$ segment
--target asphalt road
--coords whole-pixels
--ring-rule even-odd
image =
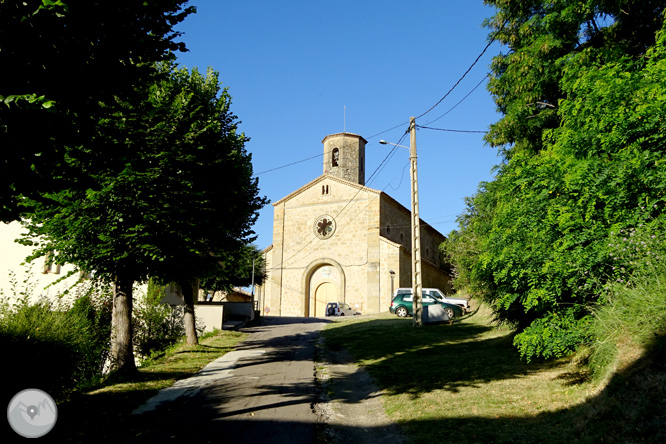
[[[203,370],[197,377],[182,381],[159,395],[134,413],[145,417],[150,424],[157,424],[134,438],[133,443],[263,443],[308,444],[320,441],[322,423],[319,415],[314,411],[315,393],[313,353],[319,330],[327,320],[312,318],[288,318],[266,317],[256,326],[243,329],[251,334],[237,349]]]

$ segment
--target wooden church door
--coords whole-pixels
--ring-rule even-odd
[[[336,290],[335,285],[329,282],[325,282],[318,286],[315,292],[315,305],[314,316],[325,316],[326,312],[326,306],[328,302],[337,302],[337,294]]]

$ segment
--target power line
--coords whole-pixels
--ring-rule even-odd
[[[441,99],[434,105],[426,111],[420,115],[415,118],[418,119],[424,116],[430,112],[442,102],[458,85],[466,76],[476,64],[495,40],[495,35],[483,50],[467,70],[459,79]]]
[[[418,128],[441,131],[449,132],[466,133],[478,133],[485,134],[489,131],[483,131],[463,130],[447,129],[439,128],[435,128],[418,125],[415,126]]]
[[[317,158],[323,156],[328,153],[324,153],[320,154],[304,159],[287,164],[267,170],[257,173],[256,173],[252,176],[256,176],[270,172],[284,168],[300,163]]]
[[[501,32],[508,21],[508,17],[501,25],[497,31],[492,34],[492,37],[489,42],[484,48],[467,70],[442,98],[434,105],[426,111],[420,115],[415,118],[418,119],[424,116],[430,112],[442,102],[458,85],[478,62],[488,49],[495,41],[500,32]]]
[[[497,31],[493,33],[491,39],[467,70],[440,100],[436,104],[420,115],[415,118],[418,119],[429,113],[441,103],[460,83],[478,62],[488,49],[495,41],[499,33],[502,31],[508,20],[507,18],[501,25]],[[267,170],[254,174],[256,176],[305,162],[325,155],[327,153],[324,153],[297,161]],[[473,89],[451,108],[443,114],[429,123],[436,121],[445,116],[459,105],[470,95],[489,77],[488,73]],[[404,125],[409,125],[409,121],[394,126],[366,138],[371,139],[380,135],[398,128]],[[470,132],[472,131],[437,129],[420,126],[421,128],[455,132]]]
[[[482,85],[489,76],[489,74],[487,74],[473,89],[451,108],[441,115],[433,120],[427,123],[431,124],[442,118],[452,111],[458,106],[474,92],[478,87]]]
[[[310,241],[304,244],[302,248],[297,251],[292,255],[288,258],[282,261],[279,265],[270,267],[274,269],[279,268],[284,268],[284,265],[287,263],[308,247],[318,237],[314,236]],[[337,214],[333,219],[338,219],[348,206],[353,202],[360,192],[361,192],[362,188],[359,188],[354,195]],[[396,149],[398,147],[394,147],[375,170],[370,177],[370,180],[376,174],[382,165],[386,162]],[[402,140],[405,136],[406,134],[399,140]]]

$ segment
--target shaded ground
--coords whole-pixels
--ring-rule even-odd
[[[308,318],[263,318],[258,325],[242,329],[251,335],[231,352],[207,366],[195,377],[179,381],[173,387],[163,390],[134,412],[133,422],[141,421],[143,426],[125,440],[131,443],[184,442],[193,443],[319,443],[357,443],[404,442],[397,427],[390,422],[384,412],[380,393],[367,373],[354,365],[349,356],[341,352],[334,352],[321,359],[323,348],[318,347],[320,328],[329,320]],[[319,353],[316,365],[315,353]]]
[[[316,407],[316,411],[320,418],[326,425],[320,433],[320,442],[342,444],[364,443],[369,444],[405,444],[409,442],[395,424],[386,415],[382,398],[383,393],[366,371],[355,364],[350,354],[344,350],[332,350],[323,348],[320,343],[317,367],[317,382],[319,403]]]

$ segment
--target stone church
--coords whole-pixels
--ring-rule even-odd
[[[263,251],[267,272],[266,282],[257,289],[256,297],[264,314],[279,316],[324,316],[327,301],[345,302],[362,314],[389,311],[392,288],[411,287],[411,240],[410,211],[384,192],[365,187],[365,139],[358,135],[344,132],[324,137],[324,166],[322,175],[274,203],[273,244]],[[449,266],[443,259],[438,247],[446,238],[422,220],[421,225],[422,287],[435,287],[448,294],[450,290]]]

